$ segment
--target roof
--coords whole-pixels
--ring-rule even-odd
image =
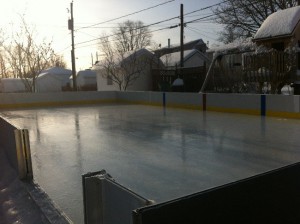
[[[160,57],[160,58],[165,65],[167,64],[170,66],[174,66],[177,64],[179,67],[180,65],[180,61],[181,55],[180,51],[178,52],[176,52],[164,55]],[[200,55],[200,56],[204,61],[208,61],[209,59],[201,52],[195,49],[190,49],[192,50],[188,50],[184,51],[184,62],[191,58],[192,56],[196,54]]]
[[[184,50],[188,50],[195,49],[201,50],[201,49],[205,48],[206,51],[207,47],[203,40],[201,39],[197,39],[192,41],[184,43]],[[176,44],[178,45],[172,45],[169,47],[163,47],[154,51],[156,55],[160,55],[160,56],[171,53],[175,52],[180,51],[181,46],[179,45],[181,44]]]
[[[190,45],[194,47],[198,45],[205,45],[204,41],[201,39],[198,39],[194,40],[184,43],[184,46]],[[180,47],[180,44],[175,44],[177,45],[172,45],[169,47],[167,46],[160,49],[158,49],[158,51],[162,49],[162,50],[165,49],[171,49]]]
[[[77,73],[77,77],[81,76],[88,77],[96,77],[96,72],[92,70],[88,69],[84,70],[82,70]],[[70,80],[71,79],[74,77],[70,76]]]
[[[114,55],[113,59],[112,59],[114,63],[118,65],[123,63],[130,62],[132,60],[134,60],[143,56],[146,56],[150,58],[154,57],[154,54],[152,53],[148,50],[144,48],[138,50],[125,52],[122,56],[121,58],[121,55]],[[95,65],[95,66],[99,66],[103,65],[104,61],[98,61]]]
[[[297,7],[292,7],[287,9],[278,11],[268,16],[261,26],[258,30],[254,37],[254,40],[263,39],[275,38],[284,36],[288,36],[292,35],[300,19],[300,6],[295,6]]]
[[[62,75],[66,74],[67,76],[67,74],[71,75],[72,73],[72,71],[71,70],[59,67],[53,67],[42,71],[40,74],[40,75],[44,73],[49,73],[57,75]]]

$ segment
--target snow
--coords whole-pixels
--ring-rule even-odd
[[[259,39],[275,37],[287,35],[291,35],[293,32],[300,19],[300,6],[295,6],[297,7],[294,7],[283,10],[278,11],[274,13],[267,17],[267,18],[263,23],[257,32],[254,37],[254,40]]]
[[[215,55],[222,54],[226,54],[233,51],[243,52],[250,51],[254,51],[255,47],[256,49],[256,44],[252,42],[252,39],[250,38],[238,38],[233,42],[225,45],[219,46],[213,47],[215,48],[211,48],[206,52],[209,53],[214,53]]]
[[[59,75],[71,75],[72,73],[72,71],[68,69],[66,69],[59,67],[53,67],[42,71],[39,76],[43,74],[43,73]]]

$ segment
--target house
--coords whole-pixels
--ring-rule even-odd
[[[44,70],[40,73],[36,79],[36,91],[39,92],[56,92],[63,91],[64,88],[70,85],[70,81],[69,79],[72,73],[72,71],[71,70],[58,67],[52,67],[52,68],[45,70]]]
[[[151,69],[157,67],[161,64],[159,60],[155,56],[155,55],[146,49],[140,49],[136,51],[127,52],[122,56],[115,56],[109,61],[102,60],[98,62],[94,65],[92,69],[97,73],[97,90],[100,91],[121,90],[142,91],[147,91],[152,90],[152,82]],[[113,77],[111,73],[113,69]]]
[[[195,40],[186,43],[185,42],[183,47],[184,51],[187,50],[196,49],[201,52],[204,53],[206,52],[207,48],[207,46],[202,39],[197,39]],[[181,50],[181,46],[179,45],[174,45],[176,46],[172,46],[164,47],[160,49],[154,51],[154,53],[158,58],[166,54],[175,53],[173,52],[178,52]]]
[[[209,62],[209,60],[205,54],[200,51],[196,49],[190,49],[192,50],[187,50],[183,52],[183,57],[184,67],[187,68],[198,67],[205,66],[205,64]],[[160,57],[160,59],[163,63],[166,68],[171,68],[180,67],[180,62],[181,52],[176,52],[172,53],[166,54]]]
[[[88,91],[86,90],[92,91],[96,91],[97,89],[97,83],[96,72],[90,69],[86,69],[86,70],[79,71],[76,76],[77,89],[81,91]],[[74,77],[70,76],[70,86],[73,87],[73,78]]]
[[[281,51],[285,50],[288,46],[300,46],[300,6],[298,6],[278,11],[268,16],[256,33],[253,40],[258,46],[262,45],[268,48],[272,48]]]

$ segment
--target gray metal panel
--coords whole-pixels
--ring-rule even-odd
[[[83,175],[83,180],[85,221],[86,224],[92,224],[96,223],[105,224],[132,224],[132,212],[133,210],[151,203],[150,201],[142,197],[114,181],[109,175],[101,171],[99,172],[102,174],[89,175],[91,174]]]

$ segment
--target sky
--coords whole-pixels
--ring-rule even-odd
[[[180,27],[169,29],[170,26],[178,25],[180,22],[179,18],[169,20],[169,19],[180,16],[180,5],[183,4],[184,8],[184,23],[201,18],[200,22],[188,23],[184,30],[184,42],[202,38],[205,43],[209,42],[209,46],[217,44],[218,32],[222,31],[222,26],[211,21],[212,17],[202,18],[213,14],[211,9],[202,10],[204,8],[218,3],[222,0],[108,0],[73,0],[73,13],[74,17],[76,68],[77,71],[89,68],[96,59],[96,54],[100,58],[101,52],[99,49],[97,40],[104,32],[109,35],[114,27],[127,20],[141,21],[146,25],[162,22],[148,27],[152,32],[152,40],[163,47],[168,46],[168,38],[173,45],[180,43]],[[1,4],[0,23],[0,27],[8,32],[12,30],[17,29],[20,23],[20,14],[24,17],[27,23],[36,30],[38,38],[53,41],[53,47],[58,54],[62,54],[69,68],[71,68],[71,34],[68,28],[68,20],[70,17],[70,6],[71,0],[0,0]],[[164,30],[155,31],[162,28]]]

